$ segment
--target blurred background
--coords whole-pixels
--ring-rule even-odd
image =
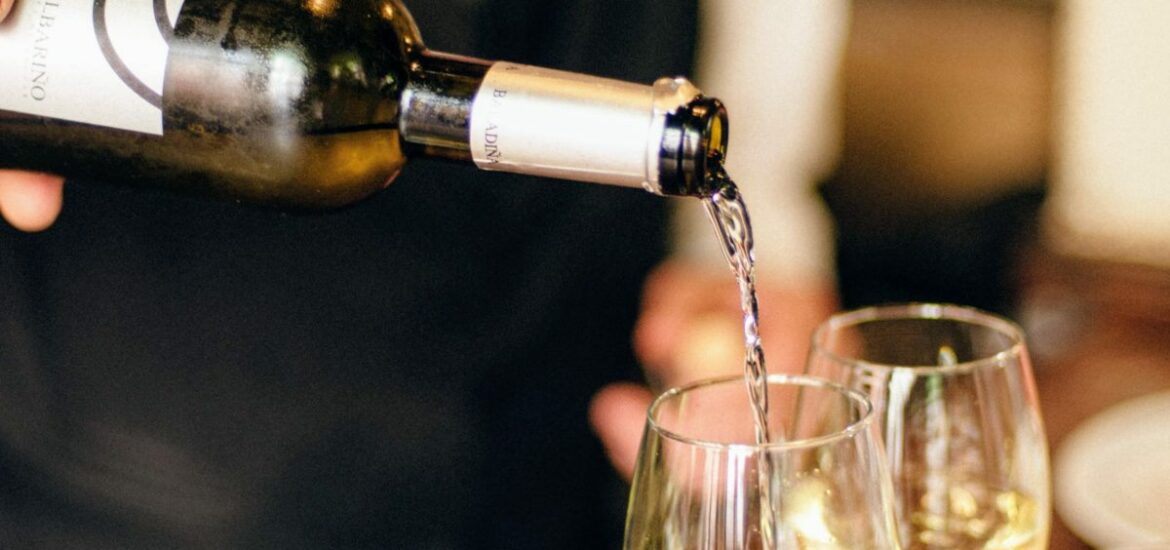
[[[1044,2],[858,0],[853,3],[852,24],[842,69],[843,121],[841,165],[822,189],[838,228],[838,264],[846,307],[882,301],[910,299],[949,299],[1003,312],[1014,300],[1014,250],[1030,241],[1046,186],[1051,140],[1054,5]]]
[[[939,0],[931,1],[855,0],[842,73],[843,147],[840,164],[820,188],[837,226],[837,257],[843,305],[849,307],[889,301],[935,300],[972,304],[1020,320],[1032,342],[1036,373],[1054,459],[1066,437],[1094,414],[1127,399],[1170,388],[1170,260],[1164,221],[1170,190],[1160,163],[1170,166],[1170,156],[1162,154],[1170,135],[1162,109],[1170,109],[1170,90],[1156,66],[1163,37],[1154,21],[1166,21],[1168,7],[1151,2]],[[1051,546],[1054,550],[1090,548],[1058,517]]]

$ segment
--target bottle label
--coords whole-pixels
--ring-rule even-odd
[[[0,109],[34,115],[158,135],[162,134],[162,89],[170,39],[183,0],[68,0],[17,0],[13,11],[0,27]]]
[[[500,61],[488,70],[473,102],[470,126],[470,143],[472,156],[478,168],[574,180],[638,187],[653,179],[660,138],[655,137],[654,93],[650,86]]]

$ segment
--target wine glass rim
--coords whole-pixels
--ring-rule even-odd
[[[648,428],[662,437],[691,446],[713,449],[754,452],[767,451],[779,451],[810,448],[853,437],[867,429],[873,422],[874,408],[869,399],[862,393],[831,381],[813,376],[802,375],[772,374],[767,377],[768,384],[783,383],[828,389],[838,392],[857,408],[858,417],[843,428],[824,435],[809,438],[774,441],[765,444],[713,441],[696,437],[687,436],[667,428],[656,420],[656,413],[664,403],[683,394],[707,387],[736,382],[743,383],[743,375],[731,375],[705,379],[666,390],[653,401],[647,412]]]
[[[894,370],[919,374],[960,374],[1005,364],[1005,359],[1024,356],[1025,340],[1021,326],[1006,318],[974,307],[947,303],[913,302],[907,303],[870,306],[834,314],[814,330],[810,353],[823,356],[836,363],[853,365],[870,370]],[[1010,343],[1003,350],[987,356],[948,365],[928,364],[917,365],[880,363],[840,355],[827,349],[823,343],[828,331],[867,322],[886,320],[950,320],[984,327],[1005,336]]]

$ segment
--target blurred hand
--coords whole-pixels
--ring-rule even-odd
[[[680,263],[666,262],[648,278],[643,297],[642,311],[635,329],[634,347],[656,391],[711,377],[742,373],[745,354],[742,315],[736,283],[731,272],[711,273]],[[812,283],[802,287],[781,285],[759,277],[757,287],[760,310],[760,327],[768,373],[797,373],[802,371],[812,333],[816,326],[837,309],[836,289],[831,281]],[[628,479],[632,476],[648,407],[654,395],[648,387],[628,383],[610,385],[595,395],[590,407],[590,421],[618,471]]]
[[[40,231],[51,225],[61,211],[63,179],[55,176],[7,170],[0,170],[0,215],[16,228],[27,231]],[[12,8],[14,0],[0,0],[0,22],[6,17]]]

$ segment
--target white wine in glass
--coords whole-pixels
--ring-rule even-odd
[[[868,308],[834,315],[815,332],[806,374],[833,380],[866,393],[876,409],[896,493],[896,513],[903,546],[908,549],[1042,550],[1048,546],[1051,512],[1049,457],[1031,366],[1021,329],[1009,320],[967,307],[935,304],[907,304]]]
[[[624,546],[627,550],[662,549],[710,550],[721,549],[898,549],[892,509],[892,490],[880,446],[872,407],[861,393],[813,377],[768,376],[770,443],[757,444],[756,424],[742,376],[705,381],[665,392],[650,408],[630,497]]]

